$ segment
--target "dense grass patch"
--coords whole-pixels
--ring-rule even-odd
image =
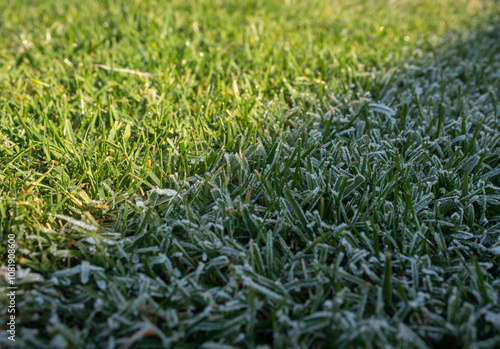
[[[494,347],[500,343],[500,132],[499,125],[500,45],[498,4],[492,1],[250,1],[240,4],[228,1],[103,3],[63,2],[1,4],[0,98],[0,213],[2,238],[12,232],[18,239],[18,343],[20,347],[204,347],[208,348],[249,347],[266,344],[278,347]],[[0,341],[9,343],[3,330]]]

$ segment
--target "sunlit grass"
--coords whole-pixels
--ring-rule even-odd
[[[39,274],[39,283],[28,277],[18,298],[20,339],[27,346],[69,347],[131,345],[138,347],[209,342],[247,347],[265,343],[279,347],[339,346],[434,345],[450,342],[462,347],[477,344],[493,347],[500,336],[495,314],[499,309],[498,218],[500,214],[498,95],[499,82],[498,4],[493,1],[205,1],[177,1],[0,3],[0,214],[2,234],[17,234],[19,265]]]

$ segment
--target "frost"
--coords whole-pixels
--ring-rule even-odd
[[[162,189],[156,188],[158,189],[154,189],[150,190],[151,193],[155,193],[159,195],[174,196],[178,194],[179,193],[175,190],[171,189]]]
[[[497,255],[500,255],[500,245],[493,247],[489,249],[490,251],[491,252]]]
[[[374,103],[370,103],[369,106],[370,109],[376,112],[384,114],[390,116],[394,116],[396,113],[393,109],[385,105],[381,104]]]
[[[56,214],[52,214],[53,216],[64,220],[73,225],[81,228],[88,231],[96,231],[99,229],[98,228],[94,226],[72,218],[64,215]]]

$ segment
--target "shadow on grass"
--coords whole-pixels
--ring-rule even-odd
[[[492,317],[498,309],[499,259],[490,249],[498,237],[499,203],[498,90],[500,27],[490,27],[469,38],[454,38],[433,53],[414,58],[403,71],[397,70],[371,83],[361,76],[353,76],[352,98],[368,98],[356,106],[349,101],[339,107],[344,112],[333,123],[325,142],[344,141],[347,157],[338,162],[339,154],[330,153],[349,181],[362,173],[361,162],[392,169],[386,174],[388,193],[376,210],[367,210],[357,222],[354,207],[361,207],[363,194],[378,197],[376,176],[361,175],[369,179],[354,187],[343,197],[338,198],[339,187],[325,188],[324,221],[329,225],[350,224],[350,231],[338,238],[321,231],[320,239],[303,239],[296,232],[313,230],[306,220],[315,219],[317,206],[297,205],[290,193],[284,205],[291,212],[283,221],[298,228],[275,229],[264,243],[260,238],[248,243],[249,228],[262,227],[254,217],[263,211],[240,210],[247,216],[229,215],[219,235],[215,226],[205,229],[191,222],[215,223],[200,214],[211,204],[221,205],[220,211],[233,213],[237,198],[203,201],[190,212],[179,208],[172,217],[165,215],[166,205],[158,206],[158,220],[165,219],[167,228],[145,230],[145,213],[138,210],[129,229],[141,232],[133,242],[126,242],[111,253],[97,250],[85,257],[91,262],[47,276],[54,278],[26,289],[19,303],[20,336],[31,345],[59,338],[59,343],[78,343],[72,333],[85,333],[85,341],[113,344],[117,336],[120,344],[162,346],[189,343],[195,346],[209,340],[230,342],[247,336],[247,345],[282,343],[289,346],[356,346],[383,345],[384,338],[393,345],[413,343],[452,348],[468,346],[500,335]],[[355,144],[362,144],[364,136],[387,154],[385,162],[375,163],[372,156],[357,152]],[[331,152],[316,146],[304,160],[304,178],[323,160],[321,151]],[[422,226],[428,227],[415,248],[408,247]],[[270,200],[257,185],[253,194],[263,203]],[[6,231],[21,222],[8,218],[1,222]],[[269,170],[268,178],[279,178],[282,170],[277,166]],[[393,251],[392,267],[381,257],[385,251]],[[233,226],[235,230],[233,246],[224,236]],[[369,274],[353,274],[360,268],[372,268],[373,280]],[[314,192],[306,183],[296,183],[298,190]],[[377,247],[379,254],[369,248],[362,234]],[[306,253],[291,251],[291,245],[310,250]],[[411,275],[416,269],[417,279],[409,288]],[[297,260],[303,270],[298,272],[291,267]],[[366,290],[365,308],[358,307]],[[379,212],[373,226],[366,223]],[[318,304],[308,304],[313,294]],[[393,222],[402,217],[403,227]],[[322,255],[325,249],[323,263],[315,263]],[[272,251],[264,259],[260,253]],[[280,211],[272,216],[284,218]],[[207,263],[194,264],[209,257]],[[357,113],[349,114],[351,106]]]

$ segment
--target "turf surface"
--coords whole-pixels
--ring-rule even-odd
[[[260,347],[405,347],[494,348],[500,344],[500,127],[500,61],[499,4],[494,1],[249,1],[137,2],[0,2],[0,205],[2,266],[6,266],[7,234],[15,234],[17,241],[16,343],[12,343],[3,329],[0,339],[6,346],[53,348]],[[7,289],[3,286],[0,301],[7,305]],[[2,307],[2,321],[7,318],[7,307]]]

